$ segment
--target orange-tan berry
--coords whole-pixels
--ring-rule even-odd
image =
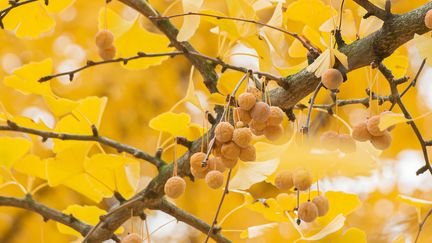
[[[239,108],[235,108],[233,112],[234,112],[234,121],[236,122],[240,121],[246,124],[250,123],[252,119],[250,115],[250,112]]]
[[[275,186],[279,189],[283,190],[287,190],[291,189],[294,185],[293,180],[293,173],[289,171],[281,171],[277,173],[275,177]]]
[[[222,154],[221,152],[221,148],[223,144],[218,142],[216,141],[218,140],[216,140],[212,150],[212,154],[217,157],[221,156]]]
[[[321,81],[324,86],[329,89],[332,90],[338,89],[339,87],[343,82],[343,78],[342,74],[339,70],[331,68],[329,69],[328,69],[322,74]]]
[[[316,197],[312,200],[313,205],[314,203],[318,210],[318,216],[323,216],[328,213],[329,208],[329,204],[328,199],[321,195]]]
[[[268,126],[276,126],[281,124],[283,120],[284,114],[284,112],[279,107],[275,106],[271,106],[270,109],[270,114],[266,122]]]
[[[244,148],[248,146],[252,140],[252,133],[250,129],[245,127],[243,128],[236,128],[234,131],[232,141],[237,145],[242,148]]]
[[[274,141],[278,139],[283,135],[283,131],[284,131],[282,126],[280,125],[276,125],[278,126],[267,126],[264,130],[264,134],[267,139],[271,141]]]
[[[354,139],[348,134],[340,134],[339,137],[339,150],[345,153],[352,153],[356,151],[356,143]]]
[[[142,237],[139,234],[135,233],[131,233],[124,237],[121,241],[121,243],[142,243],[143,241]]]
[[[226,158],[222,156],[221,158],[223,163],[226,167],[227,168],[231,169],[235,167],[237,163],[238,159],[236,158],[237,159],[232,159]]]
[[[224,172],[226,169],[226,167],[223,162],[221,158],[222,157],[210,157],[207,162],[207,166],[209,170],[216,170],[222,172]]]
[[[323,133],[320,138],[320,143],[322,147],[328,150],[332,151],[336,150],[339,146],[339,136],[336,132],[332,131],[327,131]]]
[[[211,170],[213,171],[208,172],[205,178],[206,183],[209,187],[213,189],[217,189],[221,187],[223,184],[224,178],[223,174],[219,171],[215,170]]]
[[[195,152],[190,158],[190,165],[191,169],[194,169],[194,171],[199,172],[204,172],[207,168],[206,166],[204,167],[203,168],[202,163],[206,156],[206,154],[202,152]]]
[[[247,111],[251,110],[255,105],[256,103],[256,98],[253,94],[249,93],[243,93],[239,95],[238,100],[238,104],[241,109]]]
[[[384,150],[390,147],[392,140],[391,134],[387,131],[381,136],[376,136],[372,137],[371,142],[373,146],[377,149],[382,150]]]
[[[265,122],[260,122],[252,119],[249,124],[249,127],[252,129],[260,131],[263,131],[266,127],[267,126]]]
[[[95,42],[98,48],[101,49],[107,48],[113,45],[114,40],[114,36],[112,32],[104,29],[105,30],[102,30],[98,31],[95,37]]]
[[[230,142],[228,141],[232,140],[232,138],[234,130],[234,127],[228,122],[221,122],[216,126],[215,130],[215,134],[216,140],[217,140],[222,143]]]
[[[197,171],[193,168],[190,169],[192,175],[193,175],[195,179],[201,179],[205,178],[206,175],[208,171],[208,169],[204,171],[199,172]]]
[[[296,170],[293,174],[293,181],[295,188],[296,188],[301,191],[304,191],[309,189],[312,183],[312,179],[311,174],[307,171],[303,169],[298,169],[300,170]]]
[[[247,90],[247,92],[253,94],[255,96],[256,100],[262,100],[262,92],[258,89],[255,87],[248,87]]]
[[[167,196],[171,198],[177,198],[184,193],[184,192],[186,188],[186,183],[183,178],[182,178],[178,176],[173,176],[167,180],[164,186],[164,191]]]
[[[379,115],[375,115],[368,119],[367,124],[367,129],[372,136],[380,136],[384,135],[385,131],[382,131],[379,129],[380,117]]]
[[[298,209],[298,217],[305,222],[309,223],[314,221],[318,216],[318,209],[316,205],[311,202],[305,202],[301,204],[300,205]]]
[[[256,159],[256,150],[254,146],[253,145],[249,145],[245,148],[242,148],[239,156],[240,160],[247,162],[248,161],[255,161]]]
[[[360,123],[359,123],[353,127],[352,134],[352,138],[358,141],[362,142],[370,140],[372,137],[367,128],[367,122],[365,121]]]
[[[229,142],[222,145],[221,152],[222,152],[222,156],[229,159],[238,159],[238,158],[240,154],[240,147],[233,142]]]
[[[432,29],[432,10],[428,10],[425,16],[425,17],[424,21],[427,28]]]
[[[269,105],[264,102],[257,102],[253,108],[252,109],[250,114],[251,114],[252,119],[257,121],[260,122],[266,122],[266,121],[270,115],[270,109]]]
[[[107,60],[111,60],[115,57],[116,53],[116,47],[112,45],[111,46],[103,48],[99,48],[98,52],[100,57],[104,60],[107,61]]]

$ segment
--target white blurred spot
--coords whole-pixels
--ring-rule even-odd
[[[57,66],[56,71],[58,73],[67,72],[76,69],[80,67],[79,63],[72,59],[67,59],[63,61]],[[69,85],[70,83],[69,77],[67,74],[66,76],[62,76],[58,77],[59,82],[65,85]],[[75,73],[74,78],[78,77],[80,75],[79,71],[78,73]]]
[[[2,67],[5,71],[5,72],[9,74],[13,72],[13,70],[21,66],[22,64],[21,59],[16,55],[12,53],[7,53],[3,55],[1,59]]]
[[[230,63],[237,66],[241,66],[246,68],[249,69],[255,70],[259,70],[259,61],[257,57],[255,57],[247,55],[232,55],[230,59]],[[257,55],[257,52],[253,49],[247,47],[241,44],[238,44],[232,49],[231,54],[236,53],[245,53],[255,55]]]
[[[54,128],[55,122],[55,120],[53,116],[48,112],[37,107],[29,107],[24,110],[23,109],[22,115],[31,119],[35,122],[37,123],[41,121],[50,128]]]
[[[62,21],[66,22],[70,22],[70,21],[74,20],[77,14],[77,11],[75,7],[71,6],[72,7],[69,7],[59,14],[59,18],[60,17]]]
[[[63,54],[65,47],[69,45],[72,41],[70,37],[68,35],[64,34],[56,38],[53,45],[53,51],[58,55],[63,55]]]

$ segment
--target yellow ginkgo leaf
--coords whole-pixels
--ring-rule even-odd
[[[392,55],[388,57],[383,60],[383,64],[390,70],[392,70],[392,74],[396,77],[401,77],[406,76],[409,65],[409,60],[407,56],[403,55],[396,51]]]
[[[273,159],[268,161],[256,162],[257,161],[251,162],[240,162],[238,169],[235,175],[231,180],[229,185],[230,189],[234,189],[247,190],[253,185],[259,182],[263,181],[276,170],[279,163],[279,159]]]
[[[239,72],[235,71],[231,71],[227,70],[221,75],[217,84],[217,87],[219,91],[222,95],[227,95],[232,93],[235,88],[235,87],[240,80],[241,80],[244,75],[244,73]],[[247,86],[247,81],[249,80],[244,80],[236,94],[236,97],[245,91]]]
[[[74,176],[68,178],[61,183],[61,184],[66,186],[71,189],[85,196],[95,202],[98,203],[104,198],[112,197],[113,193],[113,190],[111,190],[105,185],[103,181],[98,180],[92,176],[86,173],[81,173]]]
[[[123,157],[117,155],[105,154],[96,154],[90,158],[85,160],[84,164],[84,168],[86,172],[94,177],[98,180],[103,182],[106,186],[112,190],[116,190],[115,170],[120,168],[123,164]]]
[[[404,235],[402,234],[400,235],[395,239],[390,243],[406,243],[407,241]]]
[[[422,58],[426,58],[426,63],[430,66],[432,66],[432,38],[421,35],[415,34],[414,39],[415,46],[417,47],[419,53]]]
[[[141,176],[140,171],[140,162],[129,158],[124,163],[124,165],[115,171],[116,186],[117,190],[124,198],[128,199],[135,195],[136,189],[138,187],[140,176]]]
[[[36,177],[42,179],[47,179],[46,174],[46,161],[41,160],[38,156],[31,154],[29,154],[20,160],[16,162],[13,166],[14,169],[19,172],[28,175]]]
[[[286,76],[294,74],[298,72],[307,67],[307,61],[305,61],[293,66],[287,67],[281,67],[274,65],[274,66],[282,76]],[[305,49],[304,47],[303,49]]]
[[[211,23],[217,26],[217,33],[221,32],[222,33],[223,33],[232,39],[236,39],[240,38],[240,34],[239,33],[236,25],[234,21],[225,19],[219,19],[212,17],[201,16],[201,20],[204,21]],[[205,14],[225,17],[226,15],[221,12],[214,10],[201,10],[200,13]]]
[[[183,21],[182,27],[181,27],[177,36],[177,40],[180,41],[186,41],[193,36],[195,32],[198,28],[200,23],[200,16],[184,16]],[[183,12],[187,13],[190,12],[198,12],[200,9],[204,1],[202,0],[182,0]]]
[[[269,224],[258,225],[249,227],[241,232],[240,237],[242,239],[251,239],[265,235],[267,233],[273,229],[277,228],[280,225],[277,223],[267,223]]]
[[[47,96],[45,97],[44,98],[46,103],[51,111],[56,117],[60,117],[65,115],[71,112],[76,108],[78,107],[79,103],[79,102],[64,98],[60,98],[48,96]]]
[[[25,94],[35,94],[45,96],[53,96],[50,85],[50,82],[39,82],[39,78],[52,74],[53,66],[52,59],[48,58],[44,60],[39,62],[32,62],[21,67],[13,71],[13,73],[5,78],[3,81],[5,85],[16,89]]]
[[[338,214],[335,218],[317,233],[311,236],[304,237],[300,238],[303,240],[310,241],[315,241],[320,240],[329,235],[337,231],[343,227],[345,222],[345,218],[342,214]]]
[[[404,195],[399,195],[398,194],[397,199],[403,202],[416,207],[417,208],[427,207],[431,207],[432,205],[432,201],[416,198]]]
[[[106,214],[106,211],[99,208],[95,206],[83,206],[74,204],[67,207],[67,209],[62,211],[64,214],[71,215],[85,223],[92,225],[96,225],[100,220],[100,216]],[[57,223],[57,227],[60,232],[66,234],[82,237],[82,235],[78,232],[71,228],[63,224],[59,223]],[[121,233],[123,232],[123,228],[121,227],[115,232],[117,233]]]
[[[10,168],[13,164],[27,153],[28,153],[32,145],[30,141],[26,139],[17,137],[0,137],[0,166],[5,166],[6,168]]]
[[[416,120],[423,118],[432,114],[432,111],[411,119],[407,119],[404,114],[401,113],[385,112],[380,115],[379,129],[383,131],[392,126],[398,124]]]
[[[366,19],[362,18],[360,24],[359,28],[359,32],[358,34],[360,38],[363,38],[376,31],[381,28],[384,22],[380,19],[374,16],[371,16]]]
[[[302,31],[302,36],[303,36],[314,46],[322,50],[326,49],[327,47],[323,44],[321,39],[323,38],[321,34],[316,30],[307,25],[305,25]],[[307,56],[308,51],[298,39],[295,39],[290,46],[288,52],[291,57],[304,58]]]
[[[340,214],[346,216],[353,212],[361,206],[361,202],[358,195],[352,194],[336,191],[326,191],[325,196],[328,200],[330,205],[328,213],[324,216],[317,219],[317,222],[321,224],[321,225],[325,225],[331,222],[336,217]],[[306,195],[302,195],[301,201],[306,201],[309,197]],[[310,193],[313,195],[317,195],[316,191]],[[345,203],[339,203],[343,201]],[[313,198],[313,196],[310,197]]]
[[[222,95],[219,93],[213,93],[208,96],[207,101],[210,104],[221,105],[225,105],[226,103],[226,96]]]
[[[341,25],[342,27],[341,32],[344,39],[350,41],[350,42],[355,40],[356,39],[357,29],[355,23],[355,19],[351,9],[344,9],[343,12],[342,17],[342,21]],[[321,25],[319,28],[320,31],[329,33],[333,31],[338,27],[340,19],[340,15],[334,15]]]
[[[348,229],[345,232],[337,237],[331,239],[331,242],[334,243],[347,243],[345,242],[354,243],[365,243],[367,242],[367,238],[366,233],[358,228],[353,227]]]
[[[165,112],[152,119],[149,123],[149,127],[157,131],[165,132],[170,134],[173,136],[182,136],[186,137],[188,134],[188,128],[191,120],[189,115],[185,113],[178,114],[173,112]]]
[[[321,24],[337,13],[331,6],[325,4],[320,0],[299,0],[291,3],[287,8],[286,13],[289,19],[301,22],[309,26],[314,29],[318,29]]]
[[[115,45],[117,48],[118,56],[127,57],[137,55],[138,52],[158,53],[165,52],[169,52],[173,50],[173,47],[168,47],[170,43],[169,39],[164,35],[152,33],[146,30],[140,26],[138,19],[137,19],[129,30],[115,40]],[[156,57],[136,59],[128,62],[127,65],[122,64],[125,68],[130,69],[144,69],[154,65],[158,65],[169,58],[169,56],[159,56],[161,57]]]
[[[185,97],[182,99],[186,102],[189,102],[196,106],[198,108],[202,110],[203,109],[199,100],[196,94],[194,83],[192,78],[190,78],[189,81],[187,91]]]
[[[47,5],[45,5],[45,7],[49,12],[54,13],[58,13],[64,10],[70,6],[76,1],[74,0],[55,0],[53,1],[49,1],[49,4]]]
[[[130,29],[133,24],[133,22],[125,20],[119,15],[114,11],[109,8],[104,7],[99,10],[98,25],[98,29],[101,30],[106,29],[110,30],[113,34],[115,38],[117,38],[124,34],[124,33]]]

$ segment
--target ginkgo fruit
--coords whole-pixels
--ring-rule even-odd
[[[284,114],[284,113],[281,108],[280,108],[276,106],[271,106],[270,109],[270,114],[266,122],[268,126],[277,126],[281,124],[283,120]]]
[[[300,205],[298,209],[298,217],[305,222],[309,223],[314,221],[318,216],[318,209],[316,205],[314,203],[310,202],[305,202],[301,204]]]
[[[249,93],[246,92],[239,95],[238,100],[238,104],[241,109],[247,111],[251,110],[255,105],[256,103],[256,98],[253,94]]]
[[[280,138],[283,134],[283,127],[280,125],[276,125],[278,126],[267,126],[264,130],[264,134],[267,139],[271,141],[274,141]]]
[[[373,146],[377,149],[382,150],[384,150],[390,147],[392,140],[391,134],[387,131],[386,130],[382,136],[376,136],[372,137],[371,142]]]
[[[245,127],[243,128],[236,128],[234,131],[232,141],[237,145],[242,148],[246,148],[250,143],[252,140],[252,133],[250,129]]]
[[[212,157],[208,159],[207,164],[207,168],[211,170],[216,170],[222,172],[224,172],[226,169],[226,167],[223,162],[221,158],[222,157]]]
[[[237,158],[233,159],[227,158],[223,156],[221,158],[223,163],[226,167],[231,169],[235,167],[237,163],[238,159]]]
[[[352,138],[358,141],[362,142],[370,140],[372,137],[367,128],[367,122],[365,121],[360,123],[359,123],[353,127],[352,134]]]
[[[208,172],[206,176],[205,177],[206,184],[211,188],[213,189],[217,189],[221,187],[223,185],[224,177],[222,173],[220,171],[216,170],[211,170],[213,171]]]
[[[114,36],[112,32],[108,30],[104,29],[99,31],[98,31],[95,37],[95,42],[98,48],[101,49],[107,48],[113,46],[114,38]]]
[[[193,174],[194,178],[198,179],[202,179],[205,178],[206,175],[208,171],[207,170],[199,172],[200,171],[197,171],[193,168],[190,169],[192,176]]]
[[[246,147],[241,149],[239,159],[246,162],[249,161],[255,161],[256,159],[256,150],[254,146],[253,145],[249,145]]]
[[[256,100],[262,100],[262,93],[258,88],[254,87],[248,87],[247,90],[247,92],[253,94],[255,96]]]
[[[143,241],[142,237],[139,234],[135,233],[131,233],[124,237],[121,241],[121,243],[142,243]]]
[[[321,81],[322,83],[327,89],[334,90],[338,89],[339,87],[343,82],[343,78],[342,74],[339,70],[331,68],[329,69],[328,69],[322,74]]]
[[[286,171],[281,171],[276,174],[275,179],[275,186],[279,189],[283,190],[287,190],[291,189],[294,185],[292,172],[288,171],[284,170]]]
[[[261,102],[257,102],[251,111],[251,116],[253,120],[260,122],[265,122],[268,118],[270,115],[270,108],[268,104],[260,101]]]
[[[206,170],[207,168],[207,166],[202,167],[202,163],[206,156],[206,154],[202,152],[195,152],[190,158],[190,167],[196,171],[197,172],[202,172]]]
[[[227,143],[226,143],[222,145],[221,152],[223,157],[230,159],[238,159],[241,150],[240,147],[233,142],[232,141]]]
[[[425,17],[424,21],[427,28],[432,29],[432,10],[428,10],[425,16]]]
[[[103,48],[100,48],[98,51],[99,55],[103,60],[108,61],[106,60],[111,60],[115,57],[116,53],[116,47],[112,45],[111,46]]]
[[[293,173],[293,181],[295,188],[296,188],[301,191],[304,191],[309,189],[312,183],[312,179],[311,175],[308,171],[303,169],[299,169]]]
[[[264,130],[251,129],[252,133],[257,136],[265,135],[264,134]]]
[[[320,143],[322,147],[328,150],[332,151],[336,150],[339,146],[339,136],[336,132],[332,131],[327,131],[323,133],[320,138]]]
[[[229,122],[221,122],[216,126],[215,130],[215,134],[216,140],[217,140],[222,143],[225,143],[231,141],[233,136],[234,128]]]
[[[219,142],[216,140],[212,150],[212,154],[217,157],[220,157],[222,155],[221,150],[221,148],[223,144]]]
[[[367,124],[367,129],[371,135],[376,136],[380,136],[384,135],[385,131],[382,131],[379,129],[380,117],[379,115],[375,115],[368,119]]]
[[[329,204],[328,199],[323,196],[320,195],[316,197],[312,200],[313,205],[314,203],[318,210],[318,216],[322,217],[322,216],[326,215],[329,209]]]
[[[246,124],[250,123],[252,119],[249,112],[239,108],[235,108],[233,112],[234,112],[234,120],[237,124],[238,121],[240,121]]]
[[[260,122],[252,119],[250,123],[249,122],[249,127],[254,130],[261,131],[263,131],[266,127],[267,126],[265,122]]]
[[[182,195],[185,191],[186,187],[186,183],[183,178],[182,178],[178,176],[173,176],[167,180],[164,186],[164,191],[167,196],[174,199],[177,198]]]
[[[339,137],[339,150],[345,153],[352,153],[356,151],[356,144],[354,139],[348,134],[340,134]]]

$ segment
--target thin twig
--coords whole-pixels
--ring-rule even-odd
[[[432,213],[432,209],[430,209],[427,214],[423,220],[419,225],[419,228],[417,233],[416,238],[414,242],[414,243],[418,243],[417,242],[422,231],[423,227],[427,220],[431,215]]]
[[[4,29],[3,19],[7,16],[9,12],[13,10],[13,9],[23,5],[31,3],[36,1],[38,0],[27,0],[25,1],[20,2],[18,1],[9,1],[10,6],[0,11],[0,28]]]
[[[323,86],[322,82],[319,82],[319,83],[316,88],[311,98],[310,103],[308,110],[307,118],[305,128],[304,126],[302,130],[304,134],[306,134],[308,133],[311,117],[312,109],[314,105],[315,100],[319,92],[319,91]]]

